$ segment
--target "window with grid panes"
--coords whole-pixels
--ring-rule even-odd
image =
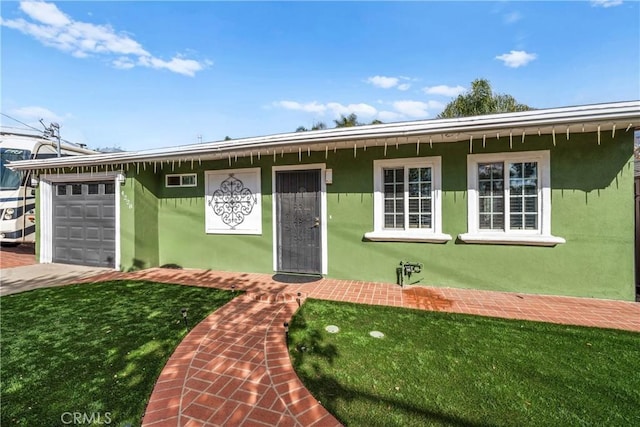
[[[420,167],[418,168],[408,168],[408,202],[409,228],[432,228],[432,180],[431,182],[432,171],[432,167]]]
[[[431,167],[423,167],[407,168],[383,168],[384,184],[384,229],[427,228],[432,228],[432,196]]]
[[[384,169],[384,229],[404,229],[404,169],[400,168],[388,169]]]
[[[509,163],[509,204],[510,208],[509,223],[510,229],[515,230],[538,230],[538,211],[538,166],[537,162]]]
[[[409,241],[442,242],[450,240],[451,236],[441,234],[440,209],[439,197],[440,187],[440,169],[441,161],[440,157],[425,157],[421,158],[374,160],[374,185],[375,189],[374,200],[374,231],[365,234],[365,238],[370,240],[391,241]]]
[[[479,163],[477,171],[478,175],[478,229],[483,230],[538,230],[538,220],[539,216],[538,207],[538,162],[493,162],[491,163]],[[508,200],[508,205],[505,205],[505,200]]]
[[[469,193],[468,206],[468,232],[458,236],[462,241],[486,243],[507,243],[550,246],[566,241],[562,238],[551,235],[551,199],[550,176],[550,151],[530,151],[526,152],[496,153],[492,154],[473,154],[468,156],[468,189]]]

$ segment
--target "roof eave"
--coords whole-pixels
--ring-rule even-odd
[[[167,148],[130,152],[124,152],[13,162],[9,165],[12,169],[21,170],[70,167],[87,167],[103,165],[164,161],[174,159],[188,159],[227,155],[264,150],[280,150],[316,146],[324,144],[338,144],[395,139],[394,142],[405,143],[411,138],[441,136],[440,140],[432,141],[438,143],[444,143],[462,141],[470,137],[517,131],[522,132],[535,128],[539,133],[551,134],[557,126],[583,125],[582,127],[597,124],[605,130],[617,126],[631,127],[640,124],[640,101],[623,102],[560,108],[449,119],[426,120],[410,122],[394,123],[281,134]]]

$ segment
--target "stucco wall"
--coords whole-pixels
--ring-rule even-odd
[[[634,296],[633,258],[634,246],[632,132],[617,132],[614,141],[608,133],[602,133],[600,145],[596,134],[571,134],[569,141],[564,134],[557,134],[555,147],[550,136],[527,136],[524,144],[515,135],[510,148],[508,135],[488,140],[484,149],[481,141],[474,141],[474,153],[543,150],[551,150],[552,216],[552,234],[566,239],[567,243],[552,247],[465,244],[455,239],[457,235],[467,231],[467,197],[466,156],[469,152],[469,143],[421,145],[420,156],[442,156],[442,203],[443,231],[455,238],[446,244],[370,242],[363,239],[364,232],[373,231],[373,159],[416,157],[416,146],[388,145],[386,158],[382,147],[369,147],[354,154],[353,149],[329,151],[327,159],[324,153],[302,154],[302,163],[326,163],[327,168],[333,169],[333,184],[327,186],[328,240],[328,276],[338,278],[395,282],[395,268],[401,260],[419,261],[425,264],[424,272],[412,278],[429,285],[568,295],[632,300]],[[132,210],[122,203],[123,233],[122,239],[123,269],[132,268],[134,259],[146,266],[173,264],[189,267],[251,272],[272,273],[272,222],[271,167],[275,164],[272,156],[253,157],[253,165],[248,157],[233,161],[232,168],[261,167],[263,235],[259,236],[247,235],[207,235],[204,231],[204,170],[229,168],[228,161],[195,163],[193,171],[198,173],[198,186],[193,188],[165,188],[164,173],[192,173],[190,162],[173,169],[167,164],[154,176],[149,168],[137,178],[128,180],[123,190],[134,198]],[[277,157],[275,165],[300,164],[296,152]]]
[[[205,233],[205,225],[204,170],[224,167],[228,169],[228,162],[219,163],[203,162],[202,167],[198,169],[197,187],[185,188],[162,188],[159,204],[159,229],[160,264],[176,264],[181,266],[217,269],[229,271],[268,272],[272,270],[271,190],[270,170],[264,168],[261,174],[263,235],[226,235]],[[251,167],[250,161],[240,161],[232,167]],[[175,171],[170,173],[186,173],[191,172],[190,166],[181,170],[176,167]]]
[[[130,167],[126,177],[135,176],[137,179],[127,179],[125,185],[121,187],[121,239],[122,243],[121,262],[123,270],[135,270],[147,268],[159,265],[159,236],[162,230],[159,226],[159,200],[158,196],[161,182],[157,175],[152,172],[151,168],[141,168],[139,172]]]

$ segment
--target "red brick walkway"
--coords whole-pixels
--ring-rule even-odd
[[[177,348],[158,379],[143,419],[145,427],[184,426],[328,426],[341,425],[305,389],[291,366],[284,338],[283,323],[291,318],[297,307],[296,298],[314,298],[489,316],[640,331],[640,303],[616,301],[417,286],[401,288],[397,285],[326,279],[304,284],[287,284],[274,281],[270,275],[232,273],[196,270],[149,269],[134,273],[107,273],[91,280],[130,278],[248,291],[244,295],[227,304],[194,328]]]
[[[243,295],[216,312],[194,328],[183,341],[168,362],[157,382],[143,420],[144,426],[200,426],[204,425],[253,426],[336,426],[340,425],[306,390],[292,369],[283,334],[283,322],[289,319],[297,307],[296,303],[280,303],[258,302],[249,295]]]
[[[24,266],[36,264],[35,252],[35,248],[34,244],[22,244],[15,247],[0,247],[0,269]]]
[[[476,290],[422,286],[407,286],[403,288],[394,284],[328,279],[324,279],[304,284],[287,284],[273,280],[272,275],[251,273],[238,273],[190,269],[178,270],[155,268],[132,273],[114,273],[93,278],[97,280],[105,277],[126,277],[164,282],[230,289],[235,285],[235,289],[248,291],[255,295],[296,294],[300,291],[302,297],[370,304],[376,304],[430,310],[566,324],[640,331],[640,303],[623,301]]]

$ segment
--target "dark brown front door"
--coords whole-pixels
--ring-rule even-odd
[[[277,235],[277,271],[299,273],[320,274],[322,270],[321,231],[320,222],[321,218],[320,203],[321,192],[320,185],[320,170],[298,170],[294,171],[276,171],[276,213]]]

